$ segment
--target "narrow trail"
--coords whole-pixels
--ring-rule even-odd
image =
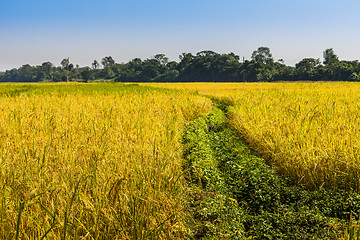
[[[193,219],[189,222],[193,239],[337,239],[341,239],[344,230],[348,229],[349,220],[352,216],[358,219],[360,211],[360,194],[354,193],[319,189],[315,191],[307,191],[297,186],[292,185],[286,178],[277,174],[275,170],[266,164],[264,160],[256,156],[230,127],[227,120],[226,114],[229,104],[217,99],[212,99],[216,108],[206,116],[195,120],[188,125],[183,133],[184,157],[185,161],[184,168],[188,169],[186,178],[190,187],[188,209]]]

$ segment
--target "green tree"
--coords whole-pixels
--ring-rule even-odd
[[[166,65],[169,61],[169,59],[164,55],[166,54],[158,54],[154,56],[155,59],[159,61],[161,65]]]
[[[99,68],[99,64],[97,60],[94,60],[93,64],[92,62],[92,67],[95,71],[96,70]]]
[[[26,64],[19,68],[19,72],[18,70],[20,76],[18,77],[23,81],[32,81],[33,75],[33,67],[32,67],[28,64]]]
[[[69,58],[66,58],[62,60],[61,63],[62,67],[65,69],[67,69],[69,65]]]
[[[69,80],[69,73],[70,63],[69,58],[66,58],[62,60],[61,63],[62,66],[65,71],[66,69],[66,82],[70,81]]]
[[[88,67],[86,67],[82,69],[81,74],[82,80],[83,78],[85,82],[88,82],[89,78],[90,80],[92,76],[91,69]]]
[[[46,75],[46,77],[44,78],[52,80],[53,66],[54,65],[50,62],[44,62],[44,64],[43,62],[41,66],[42,72],[43,70]]]
[[[194,58],[194,56],[190,53],[181,53],[183,54],[179,55],[180,62],[177,67],[177,69],[179,72],[187,68],[193,60]]]
[[[140,58],[136,58],[132,59],[129,63],[129,68],[130,68],[136,71],[140,70],[142,66],[143,62]]]
[[[252,55],[251,59],[260,64],[271,64],[275,61],[274,60],[271,53],[269,48],[267,47],[260,47],[252,53]]]
[[[109,57],[104,57],[101,62],[105,69],[113,67],[115,64],[115,62],[111,56],[107,56]]]
[[[320,80],[318,74],[319,67],[321,66],[320,63],[320,59],[310,58],[305,58],[295,65],[296,69],[296,75],[298,79],[305,80]]]
[[[300,62],[295,65],[297,69],[305,69],[310,70],[308,69],[313,69],[320,65],[320,61],[319,59],[309,58],[304,58],[304,59],[300,61]]]
[[[104,72],[105,78],[107,78],[109,79],[114,77],[115,75],[114,68],[115,66],[115,62],[111,56],[107,56],[109,57],[104,57],[101,62],[104,68]]]
[[[323,53],[324,62],[323,62],[325,66],[328,66],[337,64],[339,61],[338,57],[334,52],[332,48],[328,49],[326,49]]]

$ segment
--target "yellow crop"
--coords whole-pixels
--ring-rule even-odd
[[[276,88],[269,90],[256,90],[235,96],[235,106],[231,111],[231,120],[233,125],[246,139],[251,145],[268,159],[282,172],[289,176],[298,183],[311,187],[318,187],[323,186],[348,189],[353,188],[359,190],[360,170],[359,166],[360,142],[360,107],[359,103],[360,97],[360,84],[322,83],[305,83],[301,84],[279,84]]]
[[[26,85],[18,90],[16,85],[0,85],[0,239],[40,239],[45,236],[51,239],[149,239],[153,236],[163,239],[178,238],[184,231],[184,192],[184,182],[182,178],[180,134],[184,123],[199,116],[211,108],[211,102],[206,98],[177,91],[163,91],[133,87],[116,90],[105,90],[116,88],[117,85],[58,85]]]
[[[185,123],[207,112],[211,107],[210,97],[226,98],[233,104],[228,113],[230,123],[258,153],[263,156],[282,173],[291,177],[296,183],[312,188],[321,186],[359,190],[360,160],[360,83],[191,83],[187,84],[146,84],[142,85],[197,91],[201,96],[184,91],[162,90],[145,87],[117,84],[98,84],[0,85],[0,239],[110,239],[171,239],[184,237],[185,228],[184,197],[185,184],[182,175],[180,134]]]
[[[354,83],[330,82],[326,83],[196,83],[174,84],[157,84],[162,87],[187,89],[198,92],[203,95],[228,98],[234,105],[230,108],[229,115],[231,124],[259,154],[263,156],[283,174],[290,176],[292,180],[299,184],[310,188],[323,186],[335,188],[352,189],[360,190],[360,84]]]

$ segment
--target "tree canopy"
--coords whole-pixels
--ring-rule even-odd
[[[275,61],[268,47],[260,47],[252,53],[251,60],[246,60],[240,61],[240,57],[233,53],[222,54],[208,50],[199,52],[194,55],[191,53],[182,53],[179,57],[179,61],[171,61],[163,54],[156,54],[154,57],[146,59],[135,58],[126,63],[117,63],[111,56],[107,56],[100,60],[101,64],[95,59],[90,67],[80,67],[71,63],[69,58],[65,58],[60,62],[60,66],[55,66],[50,62],[45,62],[38,66],[32,66],[26,64],[17,69],[15,68],[4,72],[0,72],[0,82],[36,82],[81,81],[85,82],[96,79],[108,79],[120,82],[233,82],[276,81],[297,81],[301,80],[322,81],[360,81],[360,65],[359,61],[340,61],[332,48],[326,49],[323,53],[323,63],[320,59],[310,58],[305,58],[298,62],[294,67],[285,65],[282,59]]]

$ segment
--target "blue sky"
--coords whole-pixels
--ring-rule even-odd
[[[322,58],[322,52],[327,48],[333,48],[339,58],[349,60],[360,59],[360,13],[360,1],[350,0],[335,1],[315,0],[292,1],[278,0],[255,0],[249,1],[237,0],[183,0],[179,1],[149,0],[97,0],[0,0],[0,70],[10,69],[24,64],[39,65],[43,62],[49,61],[58,66],[63,58],[70,57],[70,61],[81,66],[90,66],[93,60],[100,60],[106,56],[112,56],[116,62],[126,62],[136,57],[149,58],[158,53],[163,53],[173,60],[178,60],[178,55],[184,52],[194,53],[204,50],[211,50],[221,53],[232,52],[249,60],[253,51],[261,46],[269,47],[275,59],[283,58],[288,65],[292,65],[306,57]]]

